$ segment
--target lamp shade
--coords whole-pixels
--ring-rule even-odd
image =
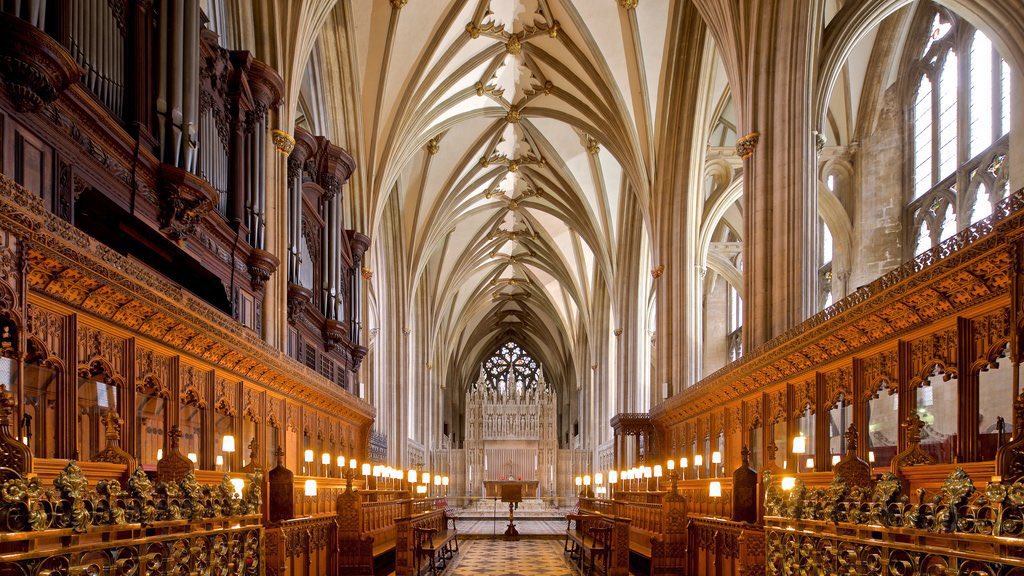
[[[788,491],[792,490],[795,485],[795,478],[790,476],[782,478],[781,482],[781,486],[783,490]]]
[[[870,463],[874,463],[875,461],[875,455],[873,451],[869,451],[868,454],[868,460]]]
[[[345,459],[343,455],[338,455],[336,459],[336,464],[339,468],[344,467],[345,463]]]
[[[808,458],[806,462],[806,466],[809,468],[813,468],[815,464],[814,458]]]
[[[688,467],[689,463],[688,458],[684,457],[680,459],[680,467],[684,469]]]
[[[364,463],[363,465],[362,463],[361,471],[363,476],[369,476],[371,472],[371,468],[370,464],[366,463]]]
[[[234,436],[230,435],[225,435],[222,439],[222,452],[235,452],[235,440]]]
[[[196,453],[191,453],[191,452],[187,454],[187,458],[195,464],[199,463],[198,462],[197,455]]]
[[[217,455],[215,459],[215,465],[218,466],[223,466],[224,462],[224,459],[222,455]]]
[[[162,460],[163,456],[163,452],[162,448],[159,448],[157,451],[157,461]]]
[[[583,480],[582,477],[578,476],[576,477],[575,478],[575,484],[577,487],[582,485]]]
[[[802,454],[806,452],[806,436],[801,435],[794,437],[793,442],[793,446],[792,451],[796,454]]]
[[[654,477],[658,478],[662,477],[662,467],[659,465],[655,465],[653,468],[653,473]]]
[[[722,456],[720,451],[714,451],[712,454],[711,458],[711,462],[714,464],[721,464],[722,460]]]
[[[440,486],[442,483],[442,477],[440,476],[435,475],[433,479],[433,482],[435,486]]]
[[[608,474],[608,483],[611,484],[616,484],[618,481],[618,472],[614,470],[610,470]]]
[[[355,458],[353,458],[349,460],[349,468],[353,470],[357,469],[357,462]]]
[[[383,471],[383,467],[379,465],[375,465],[377,466],[373,466],[372,476],[379,478],[382,475]]]
[[[832,460],[831,462],[833,466],[837,464],[841,461],[841,456],[837,454],[832,456]]]
[[[584,475],[583,479],[583,483],[586,487],[591,485],[591,476],[589,475]]]
[[[599,486],[603,484],[603,482],[604,478],[602,473],[598,471],[595,475],[594,480],[595,484]]]
[[[408,472],[407,478],[409,483],[416,483],[417,479],[417,472],[413,469],[409,469]]]
[[[442,485],[444,486],[448,486],[449,484],[449,478],[448,476],[444,476],[442,479]]]
[[[326,452],[322,454],[321,461],[323,465],[328,466],[330,465],[331,459],[331,455]]]
[[[709,485],[709,496],[714,498],[718,498],[722,496],[722,492],[721,483],[718,481],[712,481]]]
[[[651,478],[653,475],[653,469],[650,467],[644,467],[643,472],[643,477],[646,478]]]
[[[699,467],[703,466],[703,456],[700,454],[698,454],[694,456],[694,465],[695,467]]]
[[[667,470],[671,471],[674,470],[675,466],[675,461],[671,459],[669,459],[666,463]]]
[[[306,449],[304,452],[304,461],[307,463],[312,463],[314,460],[314,451],[311,449]]]
[[[305,496],[317,496],[317,483],[315,479],[308,479],[305,481],[304,492]]]
[[[429,485],[431,480],[431,476],[429,472],[423,472],[421,475],[420,479],[422,484],[427,484]]]

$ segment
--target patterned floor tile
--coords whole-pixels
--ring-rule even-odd
[[[513,542],[498,540],[467,540],[450,566],[444,571],[443,576],[572,576],[574,572],[563,553],[563,544],[550,540],[533,540],[524,539]]]

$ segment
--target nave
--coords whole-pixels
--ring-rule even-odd
[[[1024,576],[1024,16],[1021,0],[2,0],[0,21],[0,576],[255,576],[480,574]]]

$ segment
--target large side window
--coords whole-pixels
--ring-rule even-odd
[[[906,93],[908,152],[912,155],[907,181],[910,199],[907,209],[909,239],[915,254],[925,251],[964,228],[990,215],[994,205],[1006,196],[1008,171],[1004,169],[1010,123],[1009,90],[1009,68],[986,35],[952,14],[932,4],[921,9],[915,25],[919,32],[918,41],[910,43],[907,68],[912,79]]]

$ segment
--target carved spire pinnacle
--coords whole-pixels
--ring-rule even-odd
[[[851,454],[856,452],[858,445],[858,439],[859,435],[856,427],[852,422],[844,435],[846,442],[846,452]]]

